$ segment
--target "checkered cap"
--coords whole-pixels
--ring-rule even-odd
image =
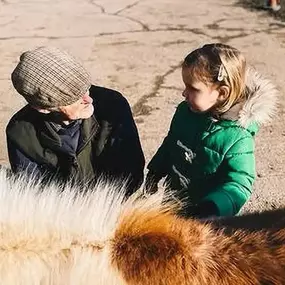
[[[89,73],[84,68],[77,60],[66,52],[52,47],[41,47],[34,50],[25,52],[20,57],[20,61],[14,70],[11,76],[12,82],[16,90],[25,98],[27,102],[33,106],[45,109],[69,105],[80,99],[89,89],[91,85],[91,81]]]

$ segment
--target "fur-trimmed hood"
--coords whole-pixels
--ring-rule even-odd
[[[245,101],[235,105],[231,109],[221,116],[222,119],[226,119],[236,121],[243,127],[247,128],[250,124],[255,122],[259,125],[266,123],[277,113],[278,105],[278,91],[275,85],[269,80],[265,78],[255,70],[251,67],[247,69],[246,82],[246,99]]]

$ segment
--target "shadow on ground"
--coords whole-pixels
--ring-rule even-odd
[[[283,0],[283,1],[281,0],[281,8],[279,11],[275,12],[264,8],[265,2],[265,0],[238,0],[237,3],[238,6],[241,6],[250,10],[255,10],[268,11],[268,15],[274,17],[281,20],[285,22],[285,1]]]

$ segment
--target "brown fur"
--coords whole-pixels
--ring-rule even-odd
[[[285,284],[285,229],[279,229],[269,228],[265,230],[253,231],[242,230],[235,228],[230,234],[218,229],[214,222],[191,220],[186,221],[169,213],[162,213],[152,212],[144,213],[137,211],[123,218],[118,226],[112,245],[112,263],[122,274],[128,285],[180,285],[184,284],[199,285],[209,284],[214,285],[227,285],[271,284],[278,285]]]

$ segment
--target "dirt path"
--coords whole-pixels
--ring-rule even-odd
[[[82,60],[92,74],[95,84],[117,89],[127,97],[132,107],[139,129],[144,150],[148,161],[159,145],[168,128],[169,123],[176,106],[181,99],[182,83],[180,76],[180,62],[188,52],[205,43],[217,41],[233,45],[243,51],[251,64],[276,82],[282,94],[285,90],[284,78],[285,70],[285,24],[266,16],[266,12],[251,12],[235,5],[235,1],[213,0],[204,1],[196,0],[189,1],[181,0],[81,0],[0,0],[0,84],[1,88],[0,105],[0,123],[1,140],[0,163],[7,163],[7,156],[4,131],[10,117],[24,102],[13,90],[9,79],[10,74],[22,51],[42,45],[53,45],[68,49]],[[276,206],[285,203],[285,198],[283,193],[285,160],[283,148],[285,136],[284,120],[285,118],[283,95],[280,116],[270,125],[262,129],[256,140],[258,177],[252,202],[247,205],[247,209],[253,209]]]

